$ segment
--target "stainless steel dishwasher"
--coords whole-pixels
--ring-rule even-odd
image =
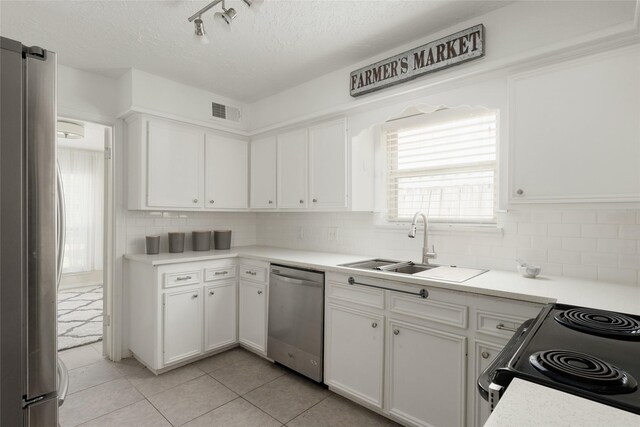
[[[324,292],[324,273],[276,265],[272,265],[270,269],[269,296],[268,335],[267,356],[272,359],[316,381],[321,382],[323,378],[323,314]]]

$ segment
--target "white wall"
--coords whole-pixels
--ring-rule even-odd
[[[457,78],[475,73],[504,69],[508,66],[515,66],[522,60],[565,48],[577,42],[588,43],[607,34],[634,28],[635,2],[608,2],[604,1],[584,2],[549,2],[532,1],[515,3],[425,37],[323,76],[251,104],[249,110],[251,131],[261,131],[277,126],[357,108],[364,105],[384,102],[395,97],[411,98],[413,92]],[[429,75],[395,87],[356,98],[350,97],[348,87],[350,71],[474,25],[482,22],[486,28],[486,54],[484,58]]]
[[[58,65],[58,115],[62,116],[87,120],[92,120],[97,122],[112,121],[117,115],[118,96],[117,91],[118,82],[114,79],[61,65]]]

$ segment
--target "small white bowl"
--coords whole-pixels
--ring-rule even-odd
[[[518,265],[517,268],[518,271],[523,277],[534,278],[539,275],[541,271],[541,267],[537,266],[527,265]]]

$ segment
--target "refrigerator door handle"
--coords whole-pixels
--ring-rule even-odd
[[[57,241],[57,288],[59,288],[64,258],[66,231],[66,225],[64,192],[64,188],[59,163],[57,163],[57,237],[56,235]]]
[[[65,365],[59,357],[57,360],[58,382],[59,380],[58,387],[58,406],[62,406],[66,398],[67,393],[69,384],[68,375],[68,371]]]

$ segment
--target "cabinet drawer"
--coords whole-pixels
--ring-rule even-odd
[[[236,268],[233,264],[228,266],[211,268],[206,268],[204,271],[204,281],[206,282],[225,279],[232,278],[236,276]]]
[[[198,270],[193,270],[191,271],[164,273],[164,287],[166,288],[201,283],[201,272]]]
[[[244,264],[240,264],[240,277],[244,279],[250,280],[252,281],[263,282],[263,283],[267,281],[267,270],[266,268],[250,265]]]
[[[496,337],[507,339],[511,338],[517,328],[528,318],[481,310],[477,310],[476,315],[476,328],[477,332]]]
[[[346,285],[328,281],[326,289],[326,295],[328,299],[334,302],[349,302],[380,309],[384,309],[385,305],[384,291],[353,285]]]
[[[419,297],[408,296],[390,291],[390,311],[394,313],[406,315],[439,323],[466,329],[468,326],[468,307],[463,305],[454,304],[430,299],[423,299]]]

